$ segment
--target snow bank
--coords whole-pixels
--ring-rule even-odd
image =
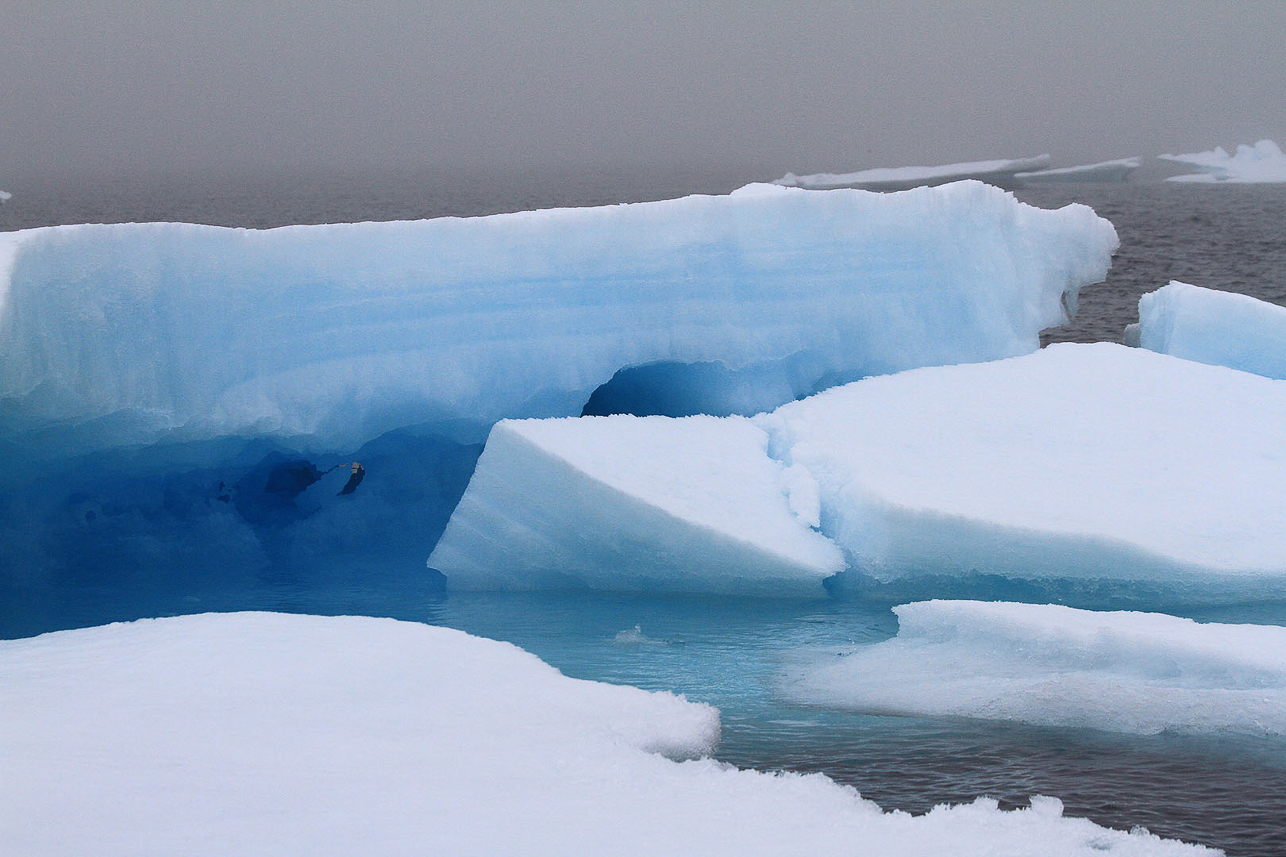
[[[1203,288],[1172,280],[1167,286],[1142,296],[1139,303],[1139,323],[1126,329],[1127,342],[1155,351],[1205,363],[1226,366],[1276,379],[1286,379],[1286,308],[1245,295]]]
[[[620,417],[503,421],[492,430],[472,481],[428,563],[446,574],[455,589],[523,589],[584,587],[623,590],[689,590],[772,595],[817,595],[822,579],[844,568],[840,550],[815,531],[819,513],[816,483],[800,468],[789,471],[766,456],[767,435],[744,418],[689,417],[685,419]]]
[[[958,163],[931,167],[918,167],[878,168],[842,174],[820,173],[800,176],[790,172],[773,183],[778,185],[819,190],[839,188],[859,188],[876,191],[897,191],[923,186],[934,186],[962,180],[973,179],[1004,187],[1015,185],[1014,177],[1018,172],[1041,170],[1050,164],[1050,156],[1045,154],[1029,158]]]
[[[518,648],[444,629],[363,617],[326,618],[272,614],[210,614],[62,632],[0,644],[0,683],[7,691],[0,713],[0,800],[5,805],[5,847],[23,855],[122,854],[663,854],[777,854],[976,855],[1001,853],[1167,855],[1213,853],[1141,832],[1126,833],[1063,817],[1057,799],[1034,798],[1030,809],[1002,813],[993,800],[936,809],[922,817],[887,812],[822,776],[763,775],[704,760],[676,763],[653,753],[682,756],[707,752],[717,734],[717,712],[671,695],[569,679]]]
[[[582,522],[582,509],[561,499],[594,485],[593,503],[608,510],[640,496],[650,508],[645,550],[675,557],[691,571],[682,587],[725,590],[748,583],[727,576],[722,560],[706,562],[694,537],[740,540],[747,555],[767,562],[772,544],[794,557],[803,526],[812,524],[844,552],[849,577],[914,592],[940,592],[943,582],[993,576],[1013,580],[1123,585],[1143,582],[1171,597],[1213,599],[1286,593],[1286,480],[1269,478],[1286,448],[1286,385],[1253,375],[1112,344],[1062,344],[1028,356],[990,363],[930,368],[859,381],[788,405],[751,421],[769,437],[765,454],[757,441],[734,446],[715,432],[719,422],[623,418],[523,428],[534,438],[544,433],[539,454],[484,456],[431,564],[448,576],[478,582],[464,555],[477,550],[499,558],[517,557],[551,532],[562,562],[577,565],[576,553],[591,544],[590,558],[628,552],[638,536],[627,527]],[[605,564],[593,586],[636,589],[634,565]],[[757,579],[816,579],[829,564],[816,564],[808,575],[778,555],[779,573]],[[526,471],[553,454],[558,464],[528,481]],[[715,503],[729,514],[705,521],[697,509]],[[492,509],[502,506],[515,526],[499,525]],[[707,495],[677,477],[688,469]],[[687,463],[690,455],[716,469],[712,474]],[[754,494],[755,506],[740,508],[739,498]],[[616,478],[609,493],[596,485]]]
[[[1273,140],[1264,139],[1251,146],[1242,144],[1237,146],[1235,154],[1230,155],[1221,147],[1205,152],[1176,155],[1159,155],[1161,159],[1190,165],[1199,169],[1199,173],[1169,177],[1169,181],[1210,183],[1215,182],[1242,183],[1265,183],[1286,182],[1286,156]]]
[[[578,414],[593,391],[621,368],[668,361],[754,369],[753,384],[773,387],[753,405],[766,408],[840,380],[923,365],[992,359],[1035,350],[1039,330],[1063,322],[1080,286],[1104,278],[1116,240],[1112,226],[1081,205],[1052,211],[1028,207],[996,189],[973,183],[892,196],[845,191],[817,195],[759,184],[722,197],[700,196],[661,202],[413,222],[288,227],[261,231],[169,223],[53,227],[4,235],[0,285],[0,434],[54,454],[126,444],[232,435],[307,436],[314,449],[345,450],[393,428],[430,422],[473,425],[475,441],[499,418]],[[94,420],[94,431],[69,435]]]
[[[1141,157],[1131,157],[1086,165],[1018,173],[1014,176],[1024,185],[1036,183],[1059,182],[1124,182],[1131,173],[1141,165]]]
[[[1009,720],[1041,725],[1091,728],[1132,733],[1184,732],[1286,737],[1286,627],[1239,624],[1204,624],[1158,613],[1085,611],[1054,605],[959,601],[931,601],[898,606],[899,636],[861,649],[835,662],[811,669],[789,682],[790,693],[802,700],[870,712]]]

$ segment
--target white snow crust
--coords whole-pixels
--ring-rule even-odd
[[[1172,280],[1167,286],[1142,296],[1139,303],[1139,323],[1127,329],[1127,341],[1150,350],[1204,363],[1225,366],[1277,379],[1286,379],[1286,308],[1245,295],[1204,288]]]
[[[1016,173],[1015,177],[1024,184],[1055,182],[1122,182],[1141,165],[1141,157],[1131,157],[1085,165]]]
[[[916,166],[889,168],[877,168],[847,173],[819,173],[800,176],[790,172],[775,181],[776,185],[821,190],[839,188],[858,188],[877,191],[894,191],[923,186],[935,186],[957,181],[972,179],[1002,186],[1015,185],[1014,176],[1021,172],[1040,170],[1048,166],[1051,160],[1050,155],[1044,154],[1039,156],[1016,159],[999,159],[924,167]]]
[[[809,526],[819,518],[817,488],[805,471],[790,472],[766,455],[767,434],[742,417],[616,417],[504,421],[494,426],[470,485],[427,563],[447,573],[455,589],[520,589],[585,587],[632,590],[688,590],[767,595],[817,595],[821,580],[845,566],[839,549]]]
[[[755,382],[776,392],[752,397],[757,411],[841,380],[924,365],[993,359],[1035,350],[1040,330],[1063,322],[1080,286],[1104,279],[1117,240],[1112,226],[1081,205],[1042,211],[977,182],[892,195],[847,190],[820,194],[758,184],[726,196],[425,221],[290,227],[261,231],[173,223],[63,226],[6,234],[0,256],[10,260],[0,279],[0,402],[5,439],[55,454],[171,439],[190,440],[229,435],[307,437],[313,449],[342,450],[402,425],[468,423],[476,440],[499,418],[571,415],[620,368],[654,363],[716,361],[733,369],[758,366]],[[72,445],[67,433],[94,422]]]
[[[707,753],[718,735],[717,711],[672,695],[570,679],[513,646],[442,629],[384,619],[253,614],[209,614],[105,626],[0,643],[0,759],[5,851],[23,855],[262,854],[640,855],[647,854],[758,855],[861,854],[893,857],[1038,853],[1058,857],[1209,854],[1207,849],[1064,817],[1058,799],[1033,797],[1031,808],[1005,813],[992,800],[936,809],[921,817],[886,812],[823,776],[770,775],[700,759],[682,762],[665,758]]]
[[[1087,611],[1056,605],[969,601],[929,601],[898,606],[899,635],[811,669],[788,680],[789,694],[801,700],[867,712],[1009,720],[1039,725],[1086,728],[1142,734],[1162,732],[1247,735],[1278,738],[1286,736],[1286,628],[1266,625],[1201,623],[1160,613]]]
[[[1162,159],[1197,167],[1198,173],[1169,177],[1169,181],[1204,183],[1224,182],[1231,183],[1269,183],[1286,182],[1286,156],[1274,141],[1265,138],[1252,146],[1243,144],[1237,146],[1234,154],[1230,155],[1221,147],[1204,152],[1175,155],[1168,154],[1158,156]]]
[[[587,475],[557,483],[543,474],[523,486],[536,455],[483,459],[432,560],[451,582],[458,563],[465,579],[476,580],[462,556],[471,550],[514,558],[552,538],[566,563],[589,541],[595,556],[608,555],[596,528],[584,526],[567,497],[619,470],[616,498],[644,496],[658,514],[648,530],[646,550],[680,557],[689,570],[683,585],[722,591],[733,585],[722,562],[707,561],[692,536],[714,533],[758,546],[752,556],[764,558],[770,545],[812,523],[842,550],[849,570],[882,582],[987,574],[1018,580],[1145,581],[1181,598],[1251,597],[1286,592],[1286,479],[1281,479],[1286,438],[1286,385],[1250,374],[1107,343],[1053,345],[1031,355],[991,363],[928,368],[860,381],[787,405],[751,421],[768,435],[766,459],[755,442],[736,448],[715,438],[718,421],[637,420],[569,421],[548,430],[563,437],[556,474],[570,473],[576,449],[588,450]],[[685,444],[720,472],[696,471],[709,496],[677,484],[672,471]],[[605,567],[593,586],[636,589],[634,566]],[[683,499],[689,495],[732,512],[715,523],[701,521]],[[540,526],[498,526],[480,511],[501,506],[513,521],[540,520]],[[622,552],[636,536],[623,526],[606,532]],[[786,499],[775,501],[777,529],[766,528],[774,490]],[[753,493],[763,499],[741,510],[741,498]],[[785,479],[766,460],[787,466]],[[453,532],[470,534],[455,549]],[[641,440],[655,430],[664,443]],[[798,505],[793,519],[780,509]]]

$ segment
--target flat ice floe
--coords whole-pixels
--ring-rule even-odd
[[[753,413],[840,381],[923,365],[985,360],[1033,351],[1041,329],[1063,323],[1080,286],[1104,279],[1117,240],[1112,226],[1082,205],[1051,211],[1020,204],[1010,195],[975,182],[888,196],[849,190],[820,194],[756,184],[725,196],[694,196],[669,201],[423,221],[288,227],[261,231],[173,223],[61,226],[5,234],[0,237],[0,434],[26,454],[62,455],[124,445],[238,435],[304,438],[312,450],[344,451],[391,429],[429,423],[473,427],[475,441],[499,418],[577,415],[592,393],[621,369],[649,364],[714,362],[749,373],[744,405]]]
[[[1203,623],[1158,613],[1086,611],[1056,605],[958,601],[929,601],[898,606],[899,635],[795,676],[787,685],[790,695],[801,700],[869,712],[1007,720],[1047,726],[1076,727],[1144,734],[1164,732],[1286,737],[1286,628],[1275,626]]]
[[[1131,173],[1141,165],[1141,157],[1131,157],[1085,165],[1016,173],[1015,177],[1024,185],[1046,183],[1089,182],[1124,182]]]
[[[453,589],[523,589],[585,587],[622,590],[687,590],[769,595],[815,595],[821,592],[821,580],[845,567],[839,548],[815,531],[820,511],[816,485],[803,469],[788,470],[766,455],[768,435],[743,417],[607,417],[499,422],[492,431],[474,477],[428,564],[447,572]]]
[[[1242,144],[1237,146],[1234,154],[1230,155],[1226,150],[1218,146],[1212,151],[1174,155],[1159,155],[1161,159],[1188,165],[1199,169],[1198,173],[1170,177],[1168,181],[1203,183],[1269,183],[1286,182],[1286,157],[1274,141],[1266,139],[1258,141],[1254,146]]]
[[[1015,180],[1015,175],[1021,172],[1042,170],[1050,164],[1049,154],[1017,159],[1000,159],[925,167],[915,166],[888,168],[877,168],[841,174],[827,173],[799,175],[790,172],[773,183],[778,185],[818,190],[841,188],[859,188],[876,191],[897,191],[923,186],[935,186],[957,181],[972,179],[1003,187],[1021,186],[1021,182]]]
[[[569,679],[518,648],[445,629],[384,619],[253,614],[207,614],[70,631],[0,643],[0,756],[6,763],[0,782],[5,850],[21,855],[434,854],[469,855],[803,854],[934,855],[1050,854],[1070,857],[1204,854],[1208,849],[1062,817],[1059,800],[1035,797],[1029,809],[1001,812],[992,800],[936,809],[924,816],[887,812],[823,776],[774,775],[737,769],[706,759],[671,761],[708,752],[718,736],[717,711],[669,694]]]
[[[1167,286],[1142,296],[1139,303],[1140,322],[1126,329],[1126,342],[1151,350],[1213,365],[1221,365],[1277,379],[1286,379],[1286,308],[1245,295],[1203,288],[1173,280]]]
[[[468,555],[512,559],[516,576],[486,580],[507,589],[547,585],[517,558],[529,550],[599,570],[582,582],[606,589],[640,589],[637,562],[597,562],[605,556],[656,554],[661,568],[683,567],[684,575],[659,571],[646,588],[762,591],[765,582],[794,582],[781,593],[805,591],[828,570],[814,528],[842,551],[848,578],[933,594],[944,580],[1000,579],[1120,585],[1147,583],[1150,590],[1177,600],[1258,597],[1286,592],[1286,410],[1286,385],[1254,375],[1113,344],[1050,346],[1033,355],[989,363],[922,369],[859,381],[788,405],[751,421],[768,440],[735,444],[721,438],[720,421],[630,418],[522,424],[522,432],[541,440],[483,459],[430,564],[471,587],[484,581]],[[757,568],[754,577],[730,577],[727,553],[714,545],[734,545]],[[581,510],[583,495],[615,522],[603,528]],[[719,508],[717,522],[699,509]]]

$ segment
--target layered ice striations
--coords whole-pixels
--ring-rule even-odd
[[[768,441],[734,447],[715,432],[720,422],[619,418],[523,428],[559,440],[511,457],[484,459],[429,564],[470,584],[479,578],[462,557],[472,551],[514,559],[533,548],[574,557],[590,539],[596,556],[607,555],[602,538],[626,548],[636,544],[685,568],[684,589],[751,591],[746,581],[730,577],[725,554],[707,553],[692,535],[740,539],[745,556],[770,561],[769,544],[815,544],[813,526],[843,553],[846,572],[830,584],[873,588],[899,598],[990,578],[1089,589],[1146,583],[1161,599],[1204,600],[1286,593],[1286,480],[1276,479],[1286,444],[1286,387],[1271,379],[1116,345],[1052,345],[1033,355],[982,364],[928,368],[854,382],[752,419]],[[717,474],[694,471],[707,489],[699,504],[727,510],[716,523],[700,520],[671,471],[682,454],[710,463]],[[605,510],[643,503],[650,514],[619,515],[621,524],[606,532],[560,510],[589,490]],[[640,588],[634,564],[613,564],[587,584],[610,589]],[[808,575],[779,556],[779,573],[757,572],[757,579],[819,579],[832,563],[815,563]],[[524,488],[525,472],[546,464],[553,455],[561,483],[542,474]],[[501,505],[518,527],[497,526],[484,512]],[[516,559],[522,582],[507,580],[505,586],[541,585]],[[739,499],[753,494],[761,499],[742,510]]]
[[[1139,303],[1139,323],[1126,328],[1126,342],[1150,350],[1204,363],[1225,366],[1277,379],[1286,379],[1286,308],[1245,295],[1208,289],[1172,280],[1167,286],[1142,296]]]
[[[675,695],[568,678],[521,649],[448,629],[386,619],[241,613],[187,616],[67,631],[0,643],[0,749],[6,850],[22,855],[123,854],[588,854],[812,855],[863,852],[894,857],[1044,853],[1088,857],[1108,852],[1129,857],[1217,853],[1136,830],[1129,833],[1064,816],[1058,799],[1034,797],[1029,808],[1001,812],[993,799],[936,808],[921,817],[882,809],[822,775],[772,774],[740,769],[706,758],[718,737],[718,711]]]
[[[1041,211],[977,182],[890,196],[850,191],[815,194],[759,184],[722,197],[694,196],[671,201],[413,222],[291,227],[261,231],[178,224],[85,225],[28,230],[0,237],[0,399],[5,439],[49,455],[165,440],[243,435],[306,438],[314,449],[345,450],[391,429],[429,422],[472,426],[475,441],[499,418],[578,414],[595,389],[622,368],[664,362],[750,368],[748,405],[757,411],[842,380],[925,365],[994,359],[1035,350],[1040,329],[1063,323],[1081,285],[1103,280],[1117,239],[1111,225],[1083,206]]]
[[[1203,623],[1158,613],[1086,611],[1057,605],[961,601],[931,601],[898,606],[899,632],[895,638],[859,649],[839,660],[807,668],[787,682],[788,693],[799,700],[868,712],[1006,720],[1046,726],[1089,728],[1140,734],[1165,732],[1286,737],[1286,628],[1262,625]]]

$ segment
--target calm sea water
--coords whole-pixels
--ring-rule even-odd
[[[421,568],[319,568],[232,576],[217,584],[181,577],[167,590],[130,586],[92,569],[45,592],[39,603],[0,603],[0,638],[133,618],[214,610],[265,609],[326,614],[370,614],[440,624],[514,642],[574,676],[682,692],[720,707],[725,727],[719,757],[747,767],[824,772],[887,807],[922,813],[936,804],[990,795],[1008,806],[1023,805],[1032,793],[1062,797],[1070,813],[1123,829],[1142,824],[1157,833],[1223,847],[1235,855],[1286,855],[1286,749],[1272,742],[1133,736],[966,721],[866,716],[786,703],[776,691],[784,671],[802,656],[841,653],[895,634],[897,621],[887,606],[850,601],[789,601],[599,595],[445,595],[424,579]],[[343,177],[326,180],[122,180],[8,187],[16,197],[0,208],[0,230],[61,223],[172,220],[255,227],[302,223],[400,219],[665,198],[692,192],[724,192],[760,175],[495,177],[473,182],[433,176]],[[1044,207],[1084,202],[1115,223],[1123,241],[1107,282],[1082,291],[1080,312],[1073,325],[1046,333],[1046,341],[1119,341],[1124,325],[1136,320],[1138,295],[1176,279],[1286,303],[1286,186],[1194,186],[1159,184],[1050,186],[1019,193],[1021,200]],[[1198,619],[1286,623],[1286,605],[1251,603],[1187,612]],[[616,635],[637,626],[647,642],[622,645]]]

